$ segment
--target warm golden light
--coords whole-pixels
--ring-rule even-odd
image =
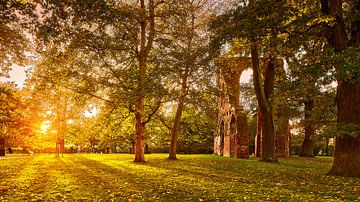
[[[43,121],[41,125],[40,126],[40,132],[44,134],[46,134],[51,125],[51,121]]]

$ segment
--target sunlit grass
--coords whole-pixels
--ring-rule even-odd
[[[166,160],[167,154],[154,154],[146,155],[147,163],[133,163],[133,155],[119,154],[102,155],[98,154],[77,154],[75,155],[66,155],[62,158],[56,158],[52,155],[21,156],[17,159],[13,156],[0,160],[0,200],[20,201],[35,200],[55,201],[64,200],[90,200],[101,201],[118,200],[125,201],[129,200],[172,201],[231,200],[281,200],[285,201],[292,200],[360,200],[360,179],[335,177],[325,175],[330,168],[332,159],[326,158],[293,158],[281,159],[279,163],[275,164],[260,162],[255,159],[245,160],[220,157],[209,155],[179,155],[179,161]]]

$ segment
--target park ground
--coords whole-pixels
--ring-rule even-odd
[[[210,155],[178,155],[179,161],[166,160],[167,154],[152,154],[146,155],[147,163],[133,163],[133,155],[123,154],[68,154],[63,157],[57,158],[49,154],[36,154],[32,156],[17,156],[11,155],[0,159],[0,201],[138,201],[241,201],[245,200],[316,201],[360,201],[360,179],[329,176],[325,175],[331,166],[332,158],[302,158],[296,157],[280,159],[279,163],[272,163],[260,162],[255,159],[246,160],[221,157]]]

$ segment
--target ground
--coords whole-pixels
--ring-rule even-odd
[[[0,201],[35,201],[39,200],[52,201],[64,200],[69,201],[77,200],[84,201],[138,201],[142,200],[151,201],[203,201],[216,200],[220,201],[253,200],[312,200],[316,201],[327,200],[360,200],[360,179],[328,176],[324,174],[330,169],[332,158],[300,158],[296,157],[283,159],[278,163],[272,163],[260,162],[255,159],[245,160],[222,157],[211,155],[178,155],[179,161],[166,160],[167,154],[154,154],[146,155],[147,163],[133,163],[133,155],[121,154],[85,154],[65,155],[61,158],[56,158],[52,155],[36,154],[32,156],[10,156],[0,159]]]

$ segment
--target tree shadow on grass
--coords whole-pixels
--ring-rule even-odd
[[[51,180],[50,174],[46,171],[51,168],[51,164],[44,164],[42,158],[45,156],[35,156],[31,157],[23,157],[27,159],[21,159],[22,163],[18,164],[14,164],[15,170],[9,172],[17,174],[8,179],[8,183],[11,184],[11,188],[7,190],[3,197],[12,201],[21,201],[40,200],[44,198],[43,191],[50,182]]]
[[[297,195],[306,199],[313,197],[321,199],[328,197],[330,199],[336,197],[346,199],[354,199],[354,197],[349,195],[354,194],[351,188],[346,190],[343,195],[330,191],[326,191],[326,187],[330,190],[342,190],[348,183],[337,180],[336,184],[332,183],[333,179],[323,175],[323,166],[330,162],[327,160],[312,160],[304,164],[303,159],[295,159],[275,164],[271,164],[262,162],[241,160],[236,159],[226,160],[215,158],[209,161],[194,163],[190,160],[185,160],[178,162],[167,161],[166,159],[146,164],[146,166],[151,166],[157,168],[168,169],[180,175],[188,175],[200,178],[205,179],[212,184],[220,184],[217,190],[232,189],[239,193],[246,194],[243,190],[248,188],[252,192],[262,194],[259,192],[270,193],[267,195],[278,195],[282,196],[284,200],[292,196]],[[266,198],[260,197],[260,199],[268,199]],[[356,184],[359,182],[352,181]],[[282,198],[274,198],[276,200]],[[321,182],[326,182],[325,184]]]
[[[95,186],[86,187],[95,192],[96,185],[101,184],[106,184],[98,194],[100,199],[108,200],[112,197],[118,197],[123,200],[131,198],[137,200],[157,200],[161,199],[174,200],[193,200],[194,196],[199,189],[195,183],[191,184],[187,180],[186,187],[181,185],[182,182],[171,178],[171,173],[166,173],[158,172],[160,168],[150,169],[147,166],[148,163],[140,164],[134,163],[129,161],[116,164],[115,162],[110,162],[111,166],[105,162],[102,162],[82,157],[77,159],[72,159],[74,164],[81,170],[82,176],[73,172],[72,175],[78,179],[80,183],[89,183],[86,181],[91,180],[94,182]],[[111,194],[103,193],[104,190],[110,190]],[[84,176],[96,176],[92,177],[84,178]]]

